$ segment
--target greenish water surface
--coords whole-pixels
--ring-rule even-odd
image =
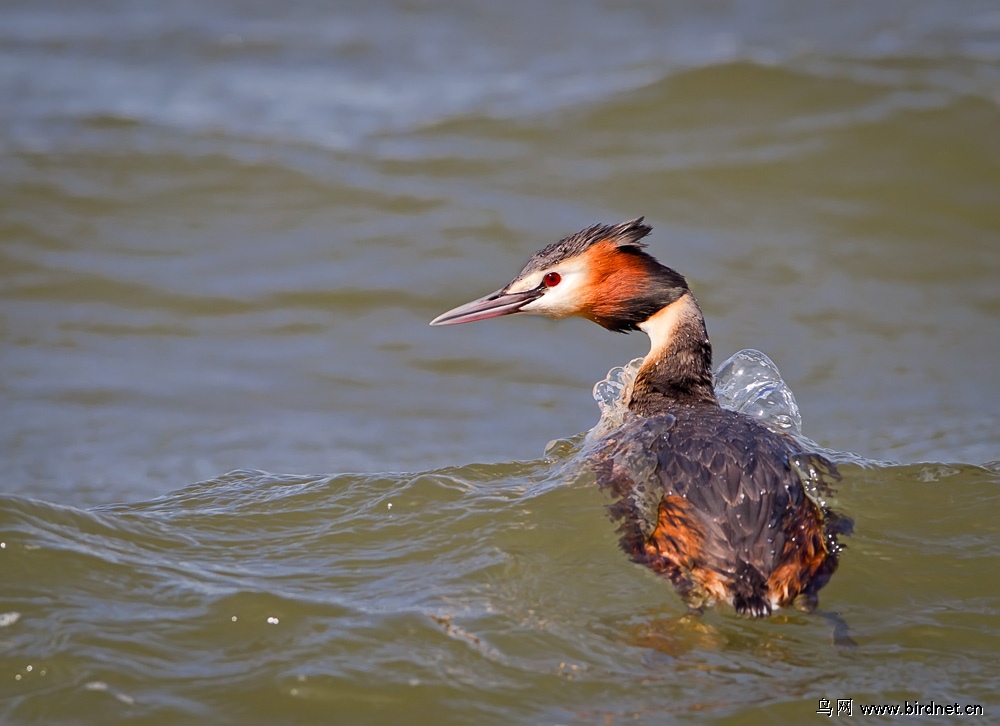
[[[994,722],[1000,713],[1000,414],[1000,17],[994,3],[699,4],[491,3],[172,3],[5,3],[0,13],[0,721],[7,723],[625,723],[812,721],[822,698],[862,705],[923,702],[983,707],[963,722]],[[845,620],[858,648],[835,648],[828,619],[789,612],[758,623],[721,611],[691,620],[667,584],[626,560],[580,452],[580,437],[599,417],[589,390],[609,369],[645,352],[643,336],[614,336],[584,321],[499,320],[447,330],[426,326],[437,313],[504,285],[535,249],[591,224],[642,216],[654,226],[649,250],[687,276],[703,307],[719,362],[743,347],[767,352],[797,396],[806,435],[842,458],[836,505],[856,521],[838,572],[821,594],[822,607]]]

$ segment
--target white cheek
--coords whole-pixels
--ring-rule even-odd
[[[581,304],[579,289],[580,277],[576,275],[566,275],[557,286],[548,289],[542,297],[522,307],[521,312],[547,316],[553,318],[561,318],[573,315],[579,311]]]

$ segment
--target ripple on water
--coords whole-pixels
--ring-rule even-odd
[[[475,715],[485,720],[590,718],[609,713],[647,718],[708,712],[716,716],[812,705],[817,698],[872,693],[869,685],[913,699],[942,691],[951,699],[993,703],[992,657],[1000,643],[1000,601],[991,587],[1000,553],[983,516],[1000,507],[1000,478],[988,468],[932,464],[901,467],[843,465],[838,501],[858,522],[823,602],[845,619],[865,658],[844,659],[830,644],[830,627],[823,619],[787,612],[763,622],[741,620],[721,611],[690,621],[670,586],[625,559],[583,459],[584,439],[554,445],[544,461],[456,467],[413,474],[294,476],[244,470],[195,484],[154,500],[87,511],[8,496],[0,498],[0,531],[7,588],[0,673],[8,673],[3,712],[9,720],[67,721],[83,708],[106,723],[134,718],[231,717],[262,723],[276,718],[371,717],[407,718],[415,704],[435,718]],[[946,485],[947,517],[939,504]],[[930,653],[938,665],[921,665]]]

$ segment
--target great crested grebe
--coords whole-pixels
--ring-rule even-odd
[[[843,521],[817,504],[808,494],[794,456],[802,451],[793,438],[771,430],[751,417],[720,407],[713,388],[712,351],[701,311],[683,276],[647,254],[641,241],[652,229],[640,218],[613,226],[595,225],[536,252],[517,276],[500,290],[437,316],[430,325],[454,325],[522,312],[554,318],[581,316],[617,333],[638,330],[648,334],[652,346],[637,373],[627,404],[632,419],[610,434],[594,456],[599,484],[616,495],[612,516],[621,520],[622,546],[633,559],[668,577],[693,610],[719,602],[731,604],[739,614],[764,618],[777,608],[793,604],[806,611],[815,608],[818,593],[836,569],[839,547],[835,538]],[[836,477],[834,466],[816,455],[808,460]],[[649,465],[633,467],[636,451]]]

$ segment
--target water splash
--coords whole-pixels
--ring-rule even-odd
[[[720,365],[715,376],[715,390],[721,406],[761,420],[773,429],[801,436],[802,419],[793,392],[783,380],[776,365],[762,352],[752,349],[745,349],[736,353]]]
[[[587,435],[586,443],[590,444],[600,440],[608,433],[622,426],[630,417],[627,407],[636,375],[642,362],[642,358],[635,358],[626,365],[612,368],[604,379],[594,385],[593,395],[601,411],[600,420]]]
[[[742,413],[759,420],[773,430],[791,436],[804,454],[823,456],[837,464],[849,463],[863,467],[890,466],[896,463],[873,460],[854,453],[837,451],[820,446],[802,433],[802,419],[794,394],[771,359],[759,350],[745,349],[736,353],[721,364],[715,374],[715,393],[722,407]],[[633,417],[626,408],[642,358],[636,358],[624,366],[612,368],[604,379],[594,385],[593,395],[601,411],[601,418],[586,436],[585,447],[595,444],[611,432],[626,424]]]
[[[715,375],[715,391],[721,406],[758,419],[773,429],[801,437],[801,418],[794,394],[782,378],[776,365],[762,352],[750,348],[736,353],[720,365]],[[628,418],[627,403],[642,359],[637,357],[624,366],[612,368],[606,377],[594,386],[593,395],[601,411],[601,419],[588,436],[588,440],[595,441],[622,425]]]

